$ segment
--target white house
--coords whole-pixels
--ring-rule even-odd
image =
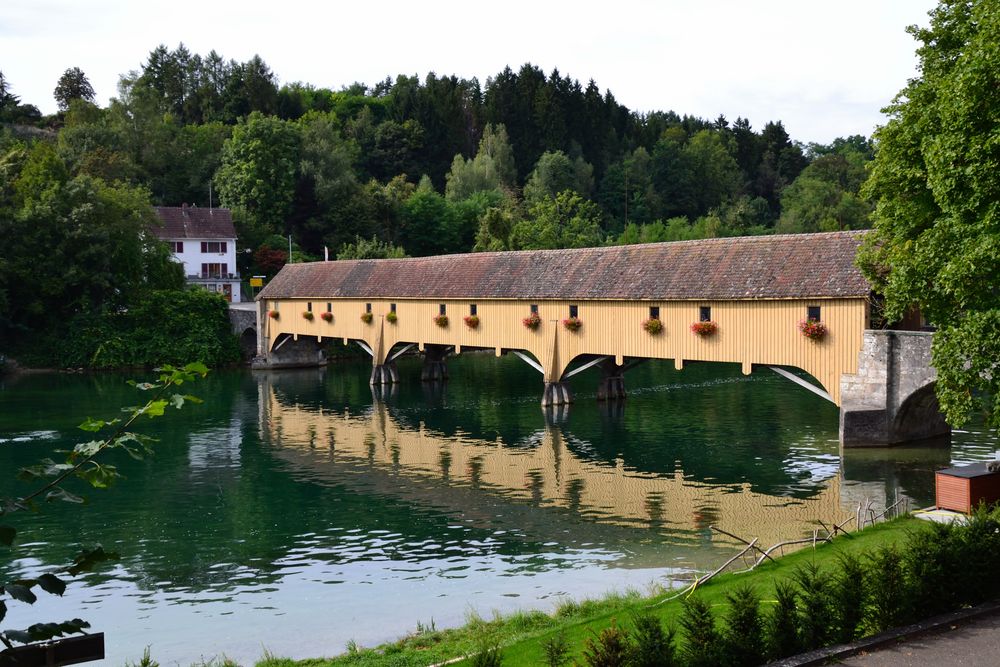
[[[176,260],[183,264],[187,282],[223,294],[228,301],[241,302],[240,279],[236,265],[236,234],[230,210],[217,208],[201,208],[186,205],[179,207],[153,207],[162,224],[153,229],[156,236],[170,245]]]

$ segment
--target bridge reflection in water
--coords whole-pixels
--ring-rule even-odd
[[[768,544],[810,534],[822,523],[828,526],[850,517],[859,501],[870,499],[879,508],[895,497],[904,497],[911,481],[920,490],[911,507],[922,502],[927,450],[915,454],[919,470],[910,481],[899,469],[901,451],[897,449],[889,461],[867,452],[848,452],[849,461],[843,466],[834,460],[813,474],[829,476],[817,480],[812,493],[763,493],[748,482],[728,483],[695,480],[678,468],[669,473],[639,471],[619,457],[612,462],[588,454],[596,447],[554,422],[514,441],[486,440],[459,433],[446,434],[396,415],[391,403],[376,399],[365,410],[329,409],[314,401],[298,402],[294,391],[282,392],[285,373],[258,374],[261,438],[295,475],[317,481],[358,487],[449,512],[472,524],[521,532],[531,539],[567,541],[567,525],[572,526],[572,542],[584,544],[614,544],[621,529],[629,531],[628,546],[635,548],[635,529],[648,529],[648,542],[659,543],[661,549],[631,554],[619,567],[664,567],[663,542],[682,544],[674,567],[704,569],[707,552],[721,548],[731,553],[732,541],[711,531],[709,525]],[[853,472],[845,483],[844,470]],[[947,461],[948,450],[938,450]]]

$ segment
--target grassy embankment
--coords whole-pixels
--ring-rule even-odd
[[[600,600],[563,603],[553,616],[534,610],[488,620],[472,617],[464,627],[440,631],[430,629],[373,649],[358,649],[337,657],[297,661],[267,656],[256,667],[319,667],[347,665],[366,667],[422,667],[474,652],[486,635],[503,645],[503,664],[507,666],[544,664],[542,642],[562,631],[572,648],[571,657],[577,659],[581,656],[585,640],[615,620],[627,625],[635,612],[648,608],[668,625],[676,625],[681,613],[681,599],[658,604],[677,591],[662,591],[647,597],[636,593],[613,595]],[[776,581],[788,579],[796,568],[805,563],[814,562],[823,567],[833,568],[840,554],[848,552],[872,552],[882,546],[901,542],[914,531],[926,527],[926,522],[908,517],[903,517],[813,548],[808,547],[762,565],[752,572],[721,574],[699,588],[697,594],[719,610],[726,605],[725,596],[735,586],[750,584],[761,594],[766,609]]]

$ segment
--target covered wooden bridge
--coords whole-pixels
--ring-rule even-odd
[[[539,371],[544,381],[543,407],[572,401],[569,378],[594,364],[603,370],[598,398],[615,400],[625,396],[623,375],[630,365],[645,359],[671,359],[679,370],[688,362],[737,362],[748,375],[757,366],[767,366],[843,407],[842,379],[857,374],[870,312],[870,286],[853,261],[862,238],[860,231],[817,234],[747,237],[582,249],[465,254],[406,259],[332,261],[286,265],[258,296],[258,366],[272,367],[313,363],[322,358],[316,344],[331,339],[357,343],[373,357],[372,384],[398,381],[394,360],[413,349],[425,353],[424,380],[447,378],[446,355],[473,349],[516,354]],[[816,382],[807,382],[787,368],[805,370]],[[819,323],[802,331],[804,321]]]

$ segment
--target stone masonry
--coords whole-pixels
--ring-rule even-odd
[[[950,428],[940,413],[934,390],[936,371],[931,364],[931,333],[887,330],[865,330],[857,374],[843,374],[841,384],[840,438],[844,447],[881,446],[934,438],[950,435]]]

